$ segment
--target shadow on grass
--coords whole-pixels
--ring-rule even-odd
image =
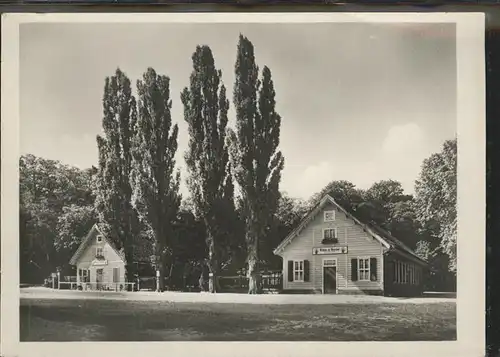
[[[21,341],[201,341],[351,341],[401,341],[406,340],[421,341],[456,340],[456,312],[454,303],[425,304],[363,305],[359,304],[325,305],[276,305],[184,303],[95,300],[30,300],[21,300],[20,317]]]

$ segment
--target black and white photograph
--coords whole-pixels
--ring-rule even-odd
[[[484,85],[483,18],[474,14],[434,14],[383,15],[379,14],[322,14],[317,21],[314,14],[263,14],[211,14],[150,15],[116,14],[65,14],[10,18],[16,44],[2,40],[4,51],[14,52],[2,68],[2,77],[10,67],[16,74],[2,80],[2,103],[12,99],[2,113],[2,336],[10,335],[12,349],[29,342],[31,352],[48,343],[81,342],[111,343],[146,342],[413,342],[400,350],[407,352],[426,342],[450,343],[456,351],[480,353],[482,330],[464,337],[463,328],[484,328],[484,294]]]

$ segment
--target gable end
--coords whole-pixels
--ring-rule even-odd
[[[281,255],[286,246],[290,244],[294,238],[298,236],[302,230],[306,228],[309,223],[320,213],[327,203],[330,203],[334,205],[336,209],[346,215],[347,218],[353,220],[355,224],[359,225],[370,237],[377,240],[381,245],[387,249],[390,249],[391,247],[390,243],[388,242],[379,235],[364,224],[341,206],[329,195],[325,195],[325,196],[316,207],[312,209],[310,213],[306,216],[296,229],[293,230],[278,246],[273,253],[276,255]]]

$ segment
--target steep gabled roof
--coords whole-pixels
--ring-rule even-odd
[[[336,208],[359,225],[370,235],[388,249],[406,255],[422,264],[427,264],[427,262],[418,256],[415,252],[393,236],[388,232],[379,227],[372,224],[365,223],[361,221],[334,200],[331,196],[327,194],[321,200],[304,218],[300,224],[282,241],[274,251],[274,254],[278,255],[301,232],[316,216],[329,203],[333,204]]]
[[[101,235],[106,242],[107,242],[123,261],[125,261],[125,257],[122,251],[118,249],[114,242],[103,234],[101,229],[99,228],[98,224],[94,224],[87,235],[82,241],[80,245],[70,260],[70,265],[76,265],[78,260],[86,250],[91,243],[93,239],[97,234]]]

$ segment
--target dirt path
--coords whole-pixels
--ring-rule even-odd
[[[101,299],[20,299],[20,341],[439,341],[456,339],[456,303],[402,304],[383,303],[379,304],[268,304],[183,302],[161,301],[141,301]]]
[[[20,289],[20,299],[83,299],[149,301],[188,302],[220,303],[237,304],[310,304],[314,305],[327,304],[378,304],[382,303],[395,304],[399,303],[408,304],[423,304],[447,302],[455,302],[456,298],[425,297],[415,298],[398,298],[378,296],[356,295],[298,295],[276,294],[254,295],[225,293],[220,294],[178,292],[165,292],[161,293],[151,292],[88,292],[65,290],[54,290],[49,288],[37,287],[30,287]]]

